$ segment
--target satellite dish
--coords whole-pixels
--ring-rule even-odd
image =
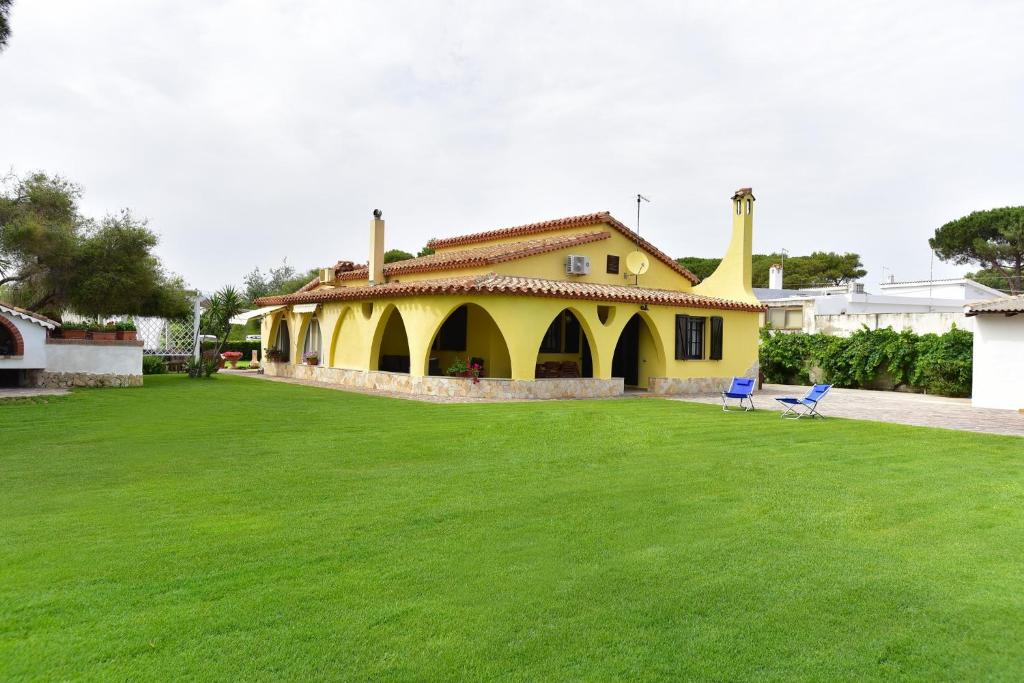
[[[641,275],[646,273],[650,265],[648,257],[642,251],[633,251],[626,256],[626,268],[628,272],[634,275]]]

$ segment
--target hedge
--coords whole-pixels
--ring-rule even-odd
[[[766,381],[774,383],[809,383],[813,380],[851,388],[889,388],[902,387],[931,394],[962,397],[971,395],[973,333],[954,328],[942,335],[930,334],[918,335],[908,330],[898,333],[889,328],[874,330],[864,327],[848,337],[838,337],[821,334],[785,333],[765,328],[761,333],[760,362]]]

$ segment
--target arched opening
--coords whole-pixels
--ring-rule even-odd
[[[616,345],[612,361],[612,376],[623,378],[625,387],[646,388],[651,377],[665,376],[664,357],[649,321],[639,313],[635,313],[623,328]]]
[[[0,356],[20,356],[24,354],[21,337],[16,328],[11,323],[0,315]]]
[[[290,358],[291,343],[288,323],[286,317],[282,315],[277,320],[275,324],[276,329],[271,331],[271,345],[268,350],[267,359],[272,361],[281,362],[289,362]]]
[[[570,309],[565,309],[556,315],[543,336],[538,351],[535,372],[535,378],[593,378],[593,358],[590,340],[576,315]]]
[[[410,355],[407,332],[401,315],[396,308],[392,307],[384,313],[379,324],[382,328],[379,344],[379,349],[375,358],[377,370],[401,373],[409,373],[410,367]]]
[[[511,356],[502,332],[490,314],[481,306],[470,303],[455,307],[439,327],[432,340],[429,351],[428,364],[428,375],[449,375],[449,370],[459,358],[469,364],[475,363],[481,366],[480,376],[492,378],[511,378]]]
[[[303,342],[302,357],[302,361],[314,365],[319,364],[323,358],[322,347],[322,337],[319,322],[315,314],[307,324]]]

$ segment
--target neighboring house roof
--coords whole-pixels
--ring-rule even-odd
[[[766,301],[778,299],[801,298],[814,298],[811,294],[799,290],[789,289],[753,288],[753,292],[756,298],[760,301]]]
[[[662,305],[709,309],[738,310],[759,312],[765,310],[763,306],[672,290],[500,275],[490,274],[350,287],[344,287],[302,292],[288,295],[260,298],[256,303],[263,306],[368,299],[396,298],[420,295],[455,294],[484,294],[534,296],[538,297]]]
[[[0,311],[16,317],[24,319],[52,330],[60,326],[60,324],[39,314],[6,303],[0,302]]]
[[[916,287],[932,285],[965,285],[990,294],[994,297],[1005,296],[1004,292],[969,278],[948,278],[944,279],[884,282],[879,284],[880,289],[897,289],[905,287]]]
[[[984,302],[975,303],[968,306],[966,315],[971,316],[986,313],[1002,313],[1008,315],[1014,315],[1020,313],[1024,313],[1024,294],[1014,296],[1004,297]]]

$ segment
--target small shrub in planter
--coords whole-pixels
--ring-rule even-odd
[[[455,377],[462,377],[471,379],[474,384],[478,384],[481,370],[481,366],[476,363],[471,363],[466,359],[456,358],[447,370],[447,375]]]
[[[265,360],[271,362],[287,362],[287,354],[281,349],[271,348],[273,349],[265,349],[264,356]]]
[[[130,321],[124,321],[115,324],[116,336],[117,340],[124,340],[133,341],[137,340],[137,329],[134,323]]]
[[[106,323],[104,324],[96,324],[90,325],[91,336],[93,340],[100,341],[109,341],[117,339],[117,331],[115,325],[112,323]]]
[[[308,365],[314,366],[319,364],[319,354],[315,352],[309,352],[303,355],[304,362]]]
[[[80,323],[63,323],[60,329],[61,337],[67,339],[86,339],[88,336],[88,330],[87,325]]]
[[[232,351],[228,351],[221,354],[221,358],[229,364],[229,367],[237,367],[238,362],[242,356],[242,352]]]

